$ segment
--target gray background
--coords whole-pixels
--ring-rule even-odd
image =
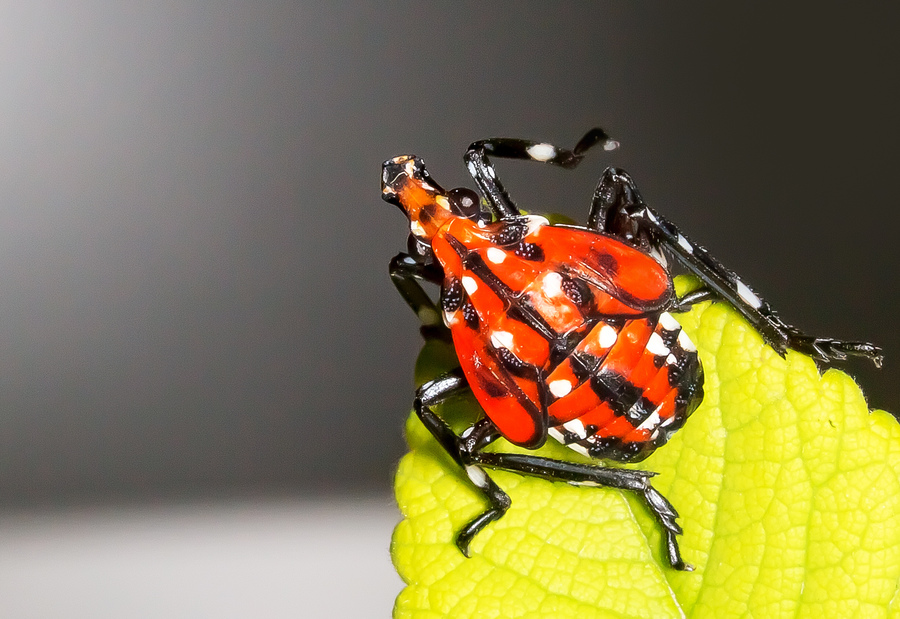
[[[889,357],[881,373],[859,363],[848,367],[863,383],[873,405],[900,410],[897,267],[898,26],[897,7],[804,10],[785,6],[509,2],[496,4],[365,2],[339,6],[270,1],[202,3],[79,2],[74,5],[40,1],[0,6],[0,505],[39,506],[229,495],[388,492],[392,469],[403,450],[401,431],[412,393],[411,367],[419,344],[415,320],[388,282],[387,262],[406,242],[403,216],[378,198],[381,160],[411,151],[425,158],[434,177],[446,187],[469,184],[460,158],[469,141],[490,136],[528,137],[571,146],[586,129],[600,122],[624,144],[613,157],[600,154],[573,173],[503,161],[498,170],[523,208],[559,211],[583,219],[595,181],[605,164],[629,169],[649,201],[767,297],[787,320],[815,334],[876,341]]]

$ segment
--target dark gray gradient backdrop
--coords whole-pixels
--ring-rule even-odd
[[[380,162],[410,151],[424,157],[435,179],[446,186],[470,184],[460,158],[469,141],[490,136],[530,137],[570,146],[589,127],[600,122],[624,144],[615,156],[597,154],[575,173],[509,161],[497,167],[524,209],[560,211],[583,220],[595,180],[606,164],[629,169],[651,203],[769,298],[786,319],[816,334],[877,341],[889,357],[883,372],[851,364],[875,405],[900,410],[897,270],[898,21],[896,8],[800,11],[781,4],[766,8],[624,3],[354,3],[342,7],[269,1],[206,3],[81,2],[74,5],[37,1],[0,7],[0,503],[11,505],[269,492],[385,492],[403,447],[401,432],[412,394],[412,365],[419,343],[415,320],[389,284],[387,261],[406,244],[403,216],[379,198]]]

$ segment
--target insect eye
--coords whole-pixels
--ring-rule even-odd
[[[475,191],[465,187],[461,187],[450,190],[447,195],[450,205],[450,210],[455,214],[470,219],[477,217],[481,213],[479,196]]]

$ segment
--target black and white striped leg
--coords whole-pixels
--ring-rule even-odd
[[[463,527],[457,535],[456,544],[465,557],[469,557],[469,546],[474,537],[490,523],[502,517],[511,505],[510,497],[498,487],[482,468],[472,461],[472,453],[478,451],[498,437],[499,433],[488,420],[483,419],[463,433],[462,437],[457,436],[444,420],[434,413],[430,407],[469,388],[468,384],[460,373],[449,373],[429,382],[419,388],[413,405],[419,418],[449,455],[466,473],[469,479],[488,501],[488,508],[482,513]]]
[[[667,556],[670,564],[674,569],[692,571],[693,567],[683,562],[676,537],[682,533],[682,529],[676,521],[678,513],[668,500],[650,484],[650,480],[656,473],[645,471],[595,466],[520,454],[475,452],[472,456],[472,461],[484,467],[510,471],[536,476],[555,481],[564,481],[573,485],[600,486],[637,492],[643,499],[660,524],[664,533]]]
[[[594,194],[589,220],[590,227],[619,237],[649,252],[666,264],[665,250],[688,269],[700,278],[705,287],[730,303],[752,324],[775,350],[782,354],[789,348],[806,354],[821,362],[841,361],[850,356],[869,358],[880,368],[882,360],[881,349],[869,343],[846,341],[809,336],[781,320],[773,309],[747,285],[710,255],[704,248],[692,242],[674,225],[644,203],[630,176],[620,169],[610,168],[604,172]]]
[[[519,211],[496,175],[488,156],[533,161],[555,165],[566,168],[575,168],[589,149],[598,144],[602,144],[606,150],[611,150],[619,146],[601,128],[594,128],[584,135],[572,150],[562,149],[550,144],[511,138],[495,138],[473,142],[463,157],[467,166],[481,193],[498,219],[502,219],[519,215]]]
[[[391,280],[404,300],[416,314],[422,324],[421,329],[423,335],[427,338],[438,337],[442,339],[449,339],[449,333],[442,323],[440,311],[434,302],[421,285],[421,280],[440,285],[443,278],[441,269],[432,264],[426,264],[405,253],[400,253],[391,260],[389,269]]]

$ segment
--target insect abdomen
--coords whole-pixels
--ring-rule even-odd
[[[579,453],[595,458],[606,458],[621,461],[636,461],[644,459],[680,428],[702,399],[702,370],[695,347],[674,318],[666,312],[658,317],[622,321],[599,321],[565,360],[554,369],[546,379],[552,400],[548,408],[550,416],[549,435]]]

